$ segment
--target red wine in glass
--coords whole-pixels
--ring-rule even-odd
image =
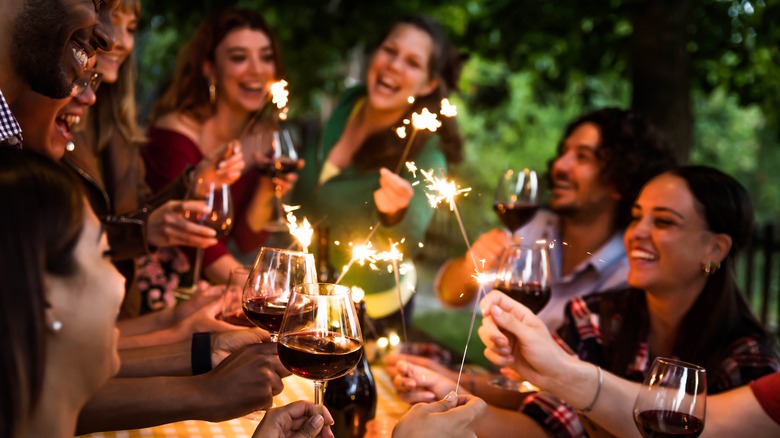
[[[531,220],[540,207],[538,205],[530,204],[496,203],[495,203],[493,208],[502,223],[513,233],[522,227]]]
[[[297,161],[287,157],[281,157],[276,159],[264,166],[258,166],[258,169],[264,174],[271,177],[279,177],[297,170]]]
[[[278,333],[281,325],[287,303],[279,300],[278,297],[267,298],[265,297],[256,297],[246,300],[243,304],[243,311],[247,318],[255,325],[272,333]]]
[[[282,335],[279,340],[278,347],[279,358],[283,365],[294,374],[310,379],[319,380],[327,380],[336,378],[346,374],[356,366],[362,355],[362,341],[334,333],[297,332]]]
[[[682,412],[662,410],[648,410],[635,415],[635,421],[643,437],[648,438],[696,437],[702,433],[704,428],[704,422],[700,419],[694,416]]]
[[[519,302],[529,308],[532,312],[537,313],[549,302],[551,295],[550,286],[543,286],[538,283],[526,283],[521,286],[501,284],[495,286],[496,289],[506,294],[511,298]]]
[[[673,359],[656,357],[637,396],[633,411],[634,420],[639,431],[645,438],[686,436],[697,437],[703,432],[706,408],[707,382],[705,369],[699,366]]]

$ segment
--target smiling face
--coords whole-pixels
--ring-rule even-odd
[[[646,184],[632,209],[632,219],[624,234],[624,241],[630,264],[628,282],[630,286],[646,290],[651,293],[678,290],[684,288],[698,292],[702,289],[706,280],[702,267],[706,261],[720,262],[728,251],[730,244],[724,246],[725,235],[710,232],[703,214],[703,208],[694,197],[683,178],[669,174],[662,174]]]
[[[97,49],[110,50],[113,45],[113,28],[111,22],[111,12],[116,6],[118,0],[58,0],[47,2],[27,0],[19,15],[14,21],[13,40],[10,49],[13,62],[17,73],[28,82],[32,90],[51,98],[66,98],[70,93],[73,81],[84,72],[89,58],[95,55]]]
[[[265,104],[269,85],[276,77],[274,50],[270,40],[266,34],[256,29],[243,28],[231,31],[225,37],[216,47],[214,58],[215,63],[208,62],[203,66],[204,74],[209,82],[216,85],[218,105],[224,105],[243,111],[250,112],[259,110]]]
[[[565,139],[551,168],[552,182],[552,197],[550,203],[550,208],[557,213],[564,215],[572,215],[593,214],[613,208],[619,198],[619,194],[610,185],[605,182],[601,176],[603,165],[598,157],[598,150],[601,139],[598,127],[591,123],[584,123],[572,131],[570,135]]]
[[[73,88],[71,96],[64,99],[52,99],[30,90],[25,91],[11,104],[11,108],[15,115],[24,133],[24,143],[25,147],[46,155],[55,160],[59,160],[64,155],[67,143],[73,140],[71,128],[78,123],[88,107],[94,104],[96,100],[95,91],[88,85],[82,92],[78,87]],[[94,66],[95,59],[91,58],[88,63],[88,67]],[[91,69],[83,75],[90,75]]]
[[[113,265],[107,252],[108,244],[100,222],[89,207],[89,203],[85,200],[84,226],[74,251],[74,255],[78,266],[75,274],[66,278],[51,276],[46,283],[51,285],[47,293],[51,306],[52,316],[62,323],[62,330],[54,336],[63,340],[74,353],[72,359],[79,363],[73,370],[80,370],[80,375],[86,386],[96,388],[118,372],[120,364],[117,348],[119,332],[116,326],[116,320],[124,294],[124,278]]]
[[[433,41],[429,34],[411,24],[399,24],[392,30],[372,56],[367,75],[368,104],[376,110],[388,112],[403,112],[410,105],[408,101],[409,96],[417,97],[429,94],[437,87],[439,81],[431,78],[429,69],[430,59],[433,49]]]
[[[138,24],[138,18],[132,10],[124,10],[116,9],[112,15],[112,21],[114,28],[114,32],[116,43],[112,51],[97,50],[97,63],[96,68],[103,76],[103,82],[108,83],[114,83],[118,80],[119,69],[134,49],[135,35]]]

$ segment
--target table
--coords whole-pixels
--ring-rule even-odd
[[[148,428],[132,430],[101,432],[85,435],[84,438],[122,438],[155,437],[164,438],[179,437],[250,438],[254,432],[258,422],[243,417],[223,422],[217,423],[190,420]],[[399,398],[394,388],[390,377],[383,366],[375,365],[371,367],[376,384],[378,402],[376,417],[389,417],[397,419],[408,410],[409,405]],[[274,406],[281,406],[297,400],[304,400],[313,401],[313,382],[293,375],[283,379],[284,385],[284,390],[274,398]]]

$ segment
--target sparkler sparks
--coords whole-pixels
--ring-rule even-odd
[[[303,217],[302,221],[299,224],[297,218],[293,212],[301,207],[299,206],[291,206],[283,204],[283,206],[286,216],[288,222],[289,232],[296,240],[301,247],[303,252],[308,252],[308,248],[311,244],[314,230],[306,217]]]
[[[426,129],[434,133],[441,125],[441,121],[437,119],[437,113],[431,113],[427,108],[423,108],[422,113],[412,113],[412,126],[417,130],[424,130]]]
[[[289,92],[286,88],[288,84],[285,80],[281,80],[270,85],[270,91],[272,99],[272,103],[280,110],[279,114],[279,118],[283,120],[287,119],[287,107]]]
[[[443,98],[441,102],[440,114],[445,117],[455,117],[457,114],[457,109],[455,105],[450,104],[447,98]]]
[[[429,201],[430,206],[435,208],[438,204],[447,202],[452,212],[455,208],[455,197],[462,194],[466,194],[472,191],[470,187],[464,188],[460,188],[454,181],[450,181],[445,178],[439,178],[433,175],[433,170],[429,170],[419,169],[427,184],[427,190],[426,195]]]

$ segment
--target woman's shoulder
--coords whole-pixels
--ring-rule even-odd
[[[149,135],[150,139],[157,136],[175,137],[182,137],[192,143],[197,144],[202,127],[202,125],[192,117],[180,112],[171,112],[159,117],[150,128]]]

